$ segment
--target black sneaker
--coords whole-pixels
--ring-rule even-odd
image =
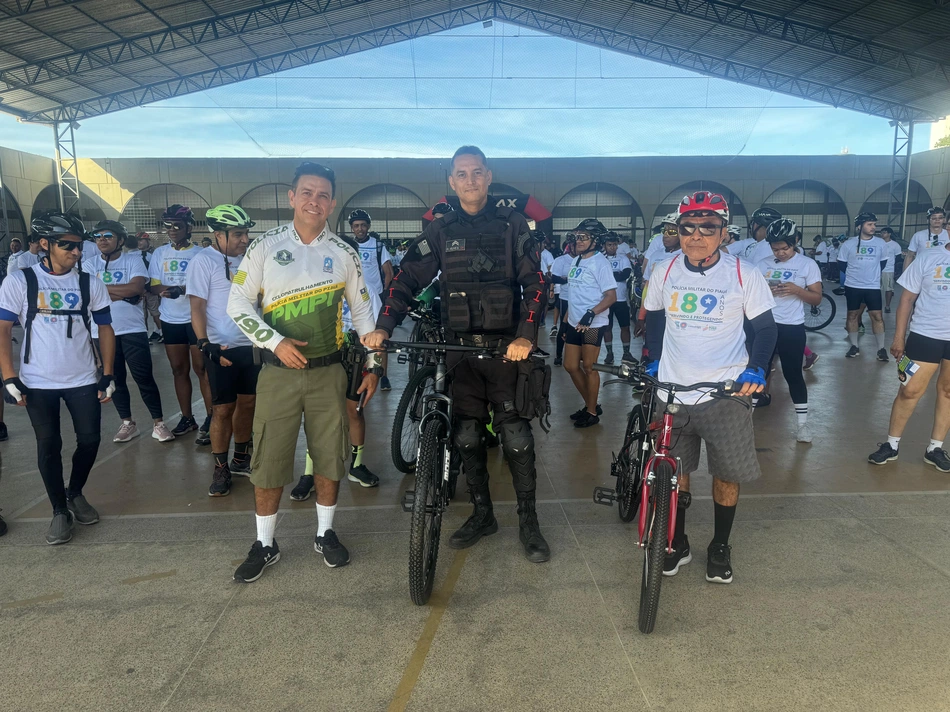
[[[945,449],[936,448],[924,454],[924,461],[932,465],[941,472],[950,472],[950,457]]]
[[[673,546],[673,553],[666,555],[664,564],[663,575],[671,577],[677,574],[680,567],[691,562],[692,558],[688,538],[684,536],[684,541],[680,543],[674,541]]]
[[[207,446],[211,444],[210,433],[204,433],[199,430],[199,434],[195,441],[195,444],[201,446]]]
[[[392,388],[390,381],[387,376],[383,375],[380,379],[379,386],[379,391],[390,391]]]
[[[854,358],[860,355],[860,349],[856,346],[852,345],[846,354],[846,358]]]
[[[46,536],[46,542],[50,545],[56,545],[66,543],[72,539],[73,533],[73,514],[68,511],[64,513],[56,513],[55,512]]]
[[[182,417],[179,422],[172,431],[172,434],[178,437],[185,435],[187,433],[197,429],[198,427],[194,417],[190,416],[191,417]]]
[[[206,417],[202,424],[199,428],[199,433],[210,433],[211,421],[212,421],[212,417],[209,413]]]
[[[624,351],[621,358],[622,362],[637,364],[638,363],[637,359],[633,356],[631,352],[627,351]]]
[[[264,547],[260,541],[254,542],[245,561],[238,567],[233,576],[233,581],[248,583],[256,581],[263,575],[264,569],[277,563],[281,558],[276,538],[270,547]]]
[[[231,473],[227,464],[214,467],[213,480],[208,492],[208,497],[223,497],[229,495],[231,483]]]
[[[574,428],[585,428],[590,427],[599,423],[599,417],[591,414],[585,410],[582,416],[574,421]]]
[[[714,542],[709,545],[707,552],[707,558],[706,581],[715,583],[728,584],[732,582],[733,578],[733,573],[731,565],[731,546]]]
[[[537,347],[536,347],[532,354],[546,358],[550,356],[551,355],[547,352]]]
[[[148,340],[150,344],[151,343],[155,344],[163,342],[163,335],[157,331],[153,331]]]
[[[570,419],[575,421],[583,417],[587,412],[586,406],[581,408],[577,411],[570,415]],[[603,409],[599,403],[596,408],[596,412],[597,416],[603,415]]]
[[[561,366],[563,362],[561,357],[556,357],[553,363],[556,366]]]
[[[362,464],[356,467],[350,467],[348,475],[348,480],[359,484],[366,489],[379,486],[379,478],[367,468],[368,467]]]
[[[752,397],[752,402],[753,408],[757,408],[766,407],[771,404],[771,394],[761,393],[759,394],[754,394]]]
[[[99,522],[100,518],[99,514],[95,508],[89,504],[84,496],[79,495],[71,499],[67,499],[67,507],[69,511],[74,517],[76,522],[83,525],[91,525]]]
[[[838,296],[841,296],[845,294],[845,288],[843,287],[839,287],[832,290],[832,293]]]
[[[603,364],[608,365],[614,365],[614,356],[612,351],[608,350],[606,355],[603,361]]]
[[[314,548],[316,552],[323,555],[325,563],[328,567],[333,568],[344,566],[348,564],[350,560],[349,554],[347,550],[342,544],[335,533],[332,529],[328,529],[322,537],[316,536],[314,542]]]
[[[889,360],[888,355],[886,349],[878,349],[877,356],[877,360],[883,362],[888,362]]]
[[[898,450],[893,448],[887,441],[883,443],[879,443],[879,449],[867,457],[871,464],[882,465],[890,461],[896,460],[898,457]]]
[[[248,477],[252,474],[251,463],[251,458],[249,454],[247,456],[239,460],[236,456],[230,460],[229,468],[233,476],[243,476]]]
[[[314,477],[311,475],[303,475],[291,492],[290,498],[295,501],[306,501],[315,490],[314,483]]]
[[[0,421],[0,442],[8,441],[8,432],[6,424]]]

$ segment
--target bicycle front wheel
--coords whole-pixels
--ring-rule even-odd
[[[648,634],[653,631],[658,611],[662,574],[668,541],[671,492],[673,472],[670,464],[665,461],[658,461],[654,470],[655,475],[648,502],[647,523],[649,527],[647,547],[644,551],[644,556],[640,598],[638,628],[643,633]]]
[[[815,331],[823,329],[833,321],[836,315],[837,306],[835,300],[828,293],[823,293],[821,302],[817,305],[813,306],[805,305],[804,319],[805,317],[804,326],[807,331]]]
[[[435,367],[427,366],[415,372],[410,379],[398,403],[395,414],[391,438],[391,456],[396,469],[406,474],[412,473],[416,466],[419,438],[418,426],[422,419],[425,397],[434,391],[435,377]]]
[[[433,586],[438,555],[443,507],[443,490],[442,475],[444,458],[449,457],[448,445],[444,443],[447,427],[441,418],[432,418],[424,426],[421,438],[420,454],[415,479],[415,492],[412,509],[409,554],[409,586],[411,599],[417,605],[424,605],[429,600]]]
[[[643,442],[648,437],[644,409],[641,404],[635,404],[629,416],[626,434],[626,441],[616,464],[617,472],[616,494],[620,519],[624,522],[630,522],[636,517],[641,497],[643,455],[644,457]]]

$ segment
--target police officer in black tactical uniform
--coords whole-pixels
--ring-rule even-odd
[[[449,182],[458,197],[448,198],[455,210],[433,221],[409,249],[401,264],[401,271],[391,283],[375,331],[362,338],[364,346],[377,349],[406,315],[414,296],[442,271],[440,282],[443,324],[450,342],[503,349],[506,359],[480,360],[458,356],[449,360],[455,411],[459,420],[455,435],[474,506],[474,513],[450,539],[451,548],[464,549],[498,530],[489,493],[485,426],[489,421],[489,406],[493,413],[493,428],[499,434],[517,494],[521,541],[527,558],[534,563],[548,561],[551,551],[541,533],[535,509],[536,474],[534,440],[529,421],[514,407],[520,362],[526,360],[535,348],[546,288],[540,268],[540,246],[532,237],[524,216],[510,208],[496,206],[487,194],[493,178],[482,150],[465,145],[454,154]]]

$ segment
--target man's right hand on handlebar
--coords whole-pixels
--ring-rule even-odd
[[[382,348],[385,340],[389,339],[389,335],[384,329],[377,329],[362,336],[360,340],[363,346],[371,350],[376,350]]]

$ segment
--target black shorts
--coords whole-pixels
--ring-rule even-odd
[[[932,338],[911,331],[906,339],[905,353],[912,361],[937,364],[944,360],[950,360],[950,341]]]
[[[190,323],[180,324],[174,324],[161,321],[163,340],[164,345],[189,345],[193,346],[197,345],[197,338],[191,324]]]
[[[628,328],[630,325],[630,307],[626,300],[622,302],[618,301],[609,307],[608,324],[608,329],[612,329],[614,320],[615,316],[618,323],[621,328]]]
[[[854,311],[859,310],[862,304],[866,305],[868,311],[881,311],[883,304],[882,295],[880,289],[864,289],[849,287],[845,286],[845,294],[848,311]]]
[[[583,332],[579,331],[565,322],[565,340],[566,344],[578,346],[595,346],[600,347],[602,343],[604,335],[608,327],[601,327],[588,329]]]
[[[254,364],[253,347],[249,346],[226,349],[222,355],[229,360],[232,365],[228,367],[213,363],[206,355],[204,360],[212,395],[212,405],[221,405],[235,403],[238,395],[255,395],[261,366]]]

